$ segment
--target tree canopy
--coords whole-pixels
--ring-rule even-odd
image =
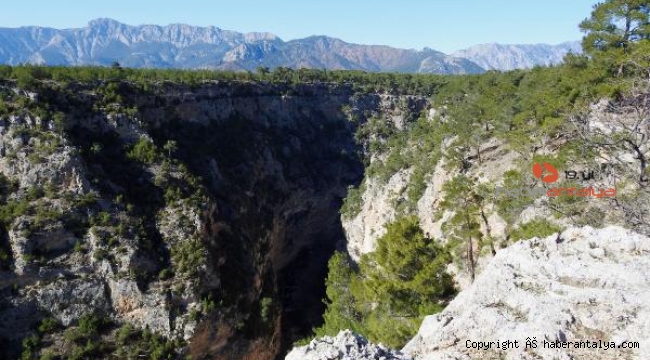
[[[616,50],[627,54],[634,43],[650,39],[650,2],[646,0],[609,0],[595,5],[590,17],[584,20],[580,25],[581,30],[587,34],[583,40],[583,48],[589,55],[604,51]]]
[[[317,336],[334,335],[341,329],[347,328],[362,333],[371,340],[395,347],[401,347],[416,333],[423,317],[441,311],[444,305],[455,293],[451,276],[446,271],[446,266],[452,261],[449,252],[437,242],[425,236],[419,226],[417,217],[409,216],[400,219],[386,226],[386,234],[378,239],[376,251],[363,257],[358,269],[354,268],[345,254],[337,253],[330,259],[327,283],[328,307],[324,315],[325,324],[315,332]]]

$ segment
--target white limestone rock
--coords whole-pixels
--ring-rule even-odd
[[[349,330],[343,330],[335,337],[326,336],[322,338],[312,340],[308,345],[293,349],[284,360],[411,360],[411,358],[402,354],[398,351],[392,351],[380,345],[370,343],[362,337],[353,333]]]
[[[373,180],[367,181],[366,190],[362,195],[363,201],[361,211],[351,219],[342,218],[342,224],[346,234],[348,252],[353,259],[358,261],[362,255],[374,251],[377,239],[385,234],[385,225],[396,219],[396,214],[394,202],[402,199],[405,195],[403,193],[408,183],[411,171],[405,170],[397,173],[390,178],[387,184],[379,184]]]
[[[498,253],[471,286],[459,294],[443,312],[426,318],[415,338],[408,343],[402,351],[420,360],[457,359],[589,359],[593,360],[616,359],[650,359],[650,353],[650,252],[650,239],[620,227],[611,226],[603,229],[583,228],[570,228],[559,234],[543,239],[535,238],[517,243]],[[543,341],[611,340],[618,346],[624,341],[638,341],[641,348],[632,350],[552,349],[541,346]],[[467,340],[475,342],[518,340],[519,348],[506,351],[467,349]],[[525,349],[526,337],[536,338],[537,349]]]

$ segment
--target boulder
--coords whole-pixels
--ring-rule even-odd
[[[322,338],[312,340],[308,345],[293,349],[284,360],[381,360],[413,360],[397,351],[390,350],[380,345],[369,343],[366,339],[359,335],[355,334],[349,330],[343,330],[335,337],[326,336]]]

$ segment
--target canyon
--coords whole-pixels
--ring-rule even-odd
[[[121,102],[108,101],[102,86],[72,83],[64,90],[44,86],[39,92],[29,92],[5,83],[1,89],[6,103],[27,102],[29,107],[48,107],[50,114],[41,116],[23,110],[2,119],[0,173],[15,189],[5,195],[8,202],[20,200],[28,209],[8,220],[3,231],[2,249],[8,255],[1,268],[0,334],[4,358],[14,358],[20,350],[20,341],[47,317],[68,328],[88,314],[99,314],[113,322],[149,329],[168,338],[186,340],[190,345],[184,351],[196,358],[233,359],[237,358],[274,359],[321,321],[327,261],[335,249],[344,249],[346,241],[339,215],[340,205],[349,185],[358,185],[363,176],[361,149],[353,136],[357,125],[343,109],[349,108],[360,123],[373,116],[388,117],[398,122],[412,121],[429,105],[425,97],[382,94],[356,94],[349,85],[307,84],[296,86],[238,82],[212,82],[193,87],[163,82],[147,92],[128,82],[116,82]],[[63,333],[47,335],[52,349],[60,349]],[[29,197],[29,192],[38,192],[41,196]]]

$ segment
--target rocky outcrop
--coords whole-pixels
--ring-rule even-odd
[[[412,360],[409,356],[401,354],[400,352],[390,350],[382,346],[370,343],[362,337],[347,330],[341,332],[335,337],[326,336],[322,338],[312,340],[308,345],[296,348],[288,354],[285,360]]]
[[[650,345],[647,341],[650,336],[650,277],[646,274],[650,264],[650,239],[619,227],[613,226],[598,230],[589,227],[570,228],[559,234],[542,239],[537,238],[517,243],[498,253],[472,285],[457,296],[443,312],[425,319],[416,337],[405,346],[404,352],[423,360],[446,359],[549,359],[646,359],[650,357]],[[639,342],[639,349],[576,349],[574,345],[564,349],[550,348],[556,341],[563,342],[587,341],[613,343],[618,347],[624,342]],[[495,347],[497,340],[502,344],[508,340],[517,342],[518,348],[502,351]],[[535,340],[536,347],[526,348],[526,337]],[[494,342],[490,349],[478,349],[479,343],[486,344]]]
[[[379,184],[371,179],[367,180],[365,186],[365,190],[362,195],[362,199],[360,212],[352,218],[343,218],[342,222],[346,232],[347,244],[347,251],[354,260],[358,261],[362,255],[374,251],[377,239],[385,234],[385,225],[396,219],[396,210],[394,204],[401,199],[410,175],[410,171],[401,171],[392,176],[386,184]]]

